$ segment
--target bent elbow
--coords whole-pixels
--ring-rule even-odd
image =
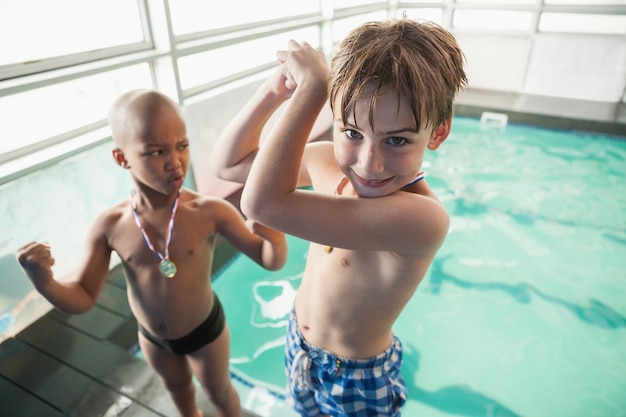
[[[209,173],[219,179],[228,180],[228,167],[223,164],[223,159],[219,158],[214,154],[210,156],[208,167]]]
[[[253,208],[249,200],[247,190],[246,192],[246,187],[244,186],[242,193],[240,197],[240,209],[246,218],[250,219],[255,220],[253,216]]]
[[[273,262],[267,265],[266,264],[266,269],[270,271],[276,271],[281,269],[285,266],[287,259],[287,251],[285,251],[285,252],[282,256],[278,256]]]
[[[251,187],[246,184],[243,189],[240,201],[240,207],[243,214],[248,218],[273,229],[280,230],[279,226],[282,222],[283,218],[287,212],[285,200],[281,194],[277,193],[273,190],[261,189],[255,187]]]
[[[261,210],[262,212],[258,199],[256,199],[253,192],[246,186],[244,186],[241,196],[240,201],[240,208],[242,212],[247,218],[264,224],[261,220],[262,215]]]
[[[90,307],[82,307],[75,309],[72,311],[66,311],[66,313],[74,315],[81,315],[86,313],[91,309],[91,305]]]
[[[95,303],[80,303],[82,304],[66,305],[56,305],[57,309],[67,314],[74,315],[80,315],[88,312],[92,308]]]

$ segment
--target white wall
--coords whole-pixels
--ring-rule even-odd
[[[626,81],[626,39],[622,36],[591,36],[548,34],[538,34],[535,39],[529,62],[524,89],[525,93],[545,95],[576,99],[611,102],[619,102],[622,98]]]
[[[462,33],[455,35],[465,53],[467,60],[467,72],[470,88],[511,92],[517,93],[616,103],[623,100],[626,83],[626,38],[621,36],[561,34],[538,34],[533,37],[506,35],[499,36],[491,35]]]

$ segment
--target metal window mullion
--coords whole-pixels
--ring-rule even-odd
[[[442,26],[449,30],[453,30],[453,23],[454,13],[456,9],[454,0],[446,0],[441,4],[442,10]]]
[[[159,53],[153,50],[150,50],[88,63],[41,73],[34,74],[4,81],[0,83],[0,97],[19,93],[68,81],[74,80],[93,75],[104,73],[142,63],[149,63],[154,60],[167,53],[163,52]]]
[[[353,6],[340,9],[335,9],[334,12],[333,19],[337,20],[354,16],[371,13],[382,10],[389,10],[389,3],[380,2],[379,3],[375,3],[358,6]]]
[[[81,136],[79,141],[77,138],[70,139],[81,143],[72,146],[70,150],[58,150],[53,146],[45,148],[45,151],[31,152],[24,156],[25,160],[7,161],[0,164],[0,186],[42,169],[48,167],[107,142],[111,140],[111,138],[107,128],[103,127],[99,129],[89,131],[85,136]],[[61,141],[55,145],[58,146],[62,145],[67,141]]]
[[[79,65],[88,64],[93,62],[125,55],[137,52],[152,50],[152,45],[145,43],[134,43],[94,51],[84,52],[48,58],[33,62],[25,62],[0,66],[0,82],[20,77],[38,74]]]
[[[154,87],[165,94],[175,99],[182,105],[184,98],[177,61],[178,61],[178,51],[175,36],[173,32],[173,28],[169,4],[169,0],[140,0],[144,4],[145,12],[145,22],[144,24],[147,29],[147,34],[153,43],[156,51],[160,52],[159,57],[151,62],[150,69]]]
[[[210,38],[230,38],[242,33],[259,33],[271,27],[288,27],[298,25],[300,21],[305,22],[318,21],[324,17],[322,13],[310,13],[306,14],[296,15],[281,18],[242,24],[203,31],[178,35],[176,37],[176,42],[181,43],[192,42],[198,40],[203,41]],[[317,0],[321,2],[329,0]]]
[[[320,23],[320,37],[319,42],[320,48],[325,54],[330,54],[333,48],[333,27],[332,23],[334,19],[334,13],[333,0],[319,0],[319,8],[321,12],[322,20]]]
[[[38,152],[50,147],[89,133],[107,126],[108,124],[106,119],[101,119],[103,120],[96,121],[56,136],[16,149],[12,151],[6,152],[0,155],[0,164],[15,160],[26,156],[33,153]]]

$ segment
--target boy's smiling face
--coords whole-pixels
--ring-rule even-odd
[[[340,169],[349,180],[359,197],[381,197],[397,191],[413,180],[420,170],[426,148],[434,150],[445,140],[450,130],[450,121],[434,128],[429,126],[418,131],[407,97],[390,90],[384,90],[377,98],[370,124],[370,100],[357,100],[354,108],[347,111],[347,120],[342,121],[340,108],[341,96],[337,97],[334,107],[333,137],[336,161]]]

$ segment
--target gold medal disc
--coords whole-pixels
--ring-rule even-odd
[[[161,272],[165,277],[169,278],[173,278],[175,275],[177,271],[176,265],[171,261],[168,259],[163,259],[159,264],[159,268]]]

